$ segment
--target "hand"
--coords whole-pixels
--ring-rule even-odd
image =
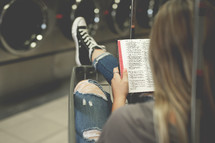
[[[113,96],[113,102],[112,111],[124,105],[125,105],[127,94],[128,96],[128,76],[126,68],[123,72],[123,77],[121,78],[120,74],[119,76],[119,71],[118,67],[117,67],[113,69],[113,73],[114,73],[112,81],[111,79],[111,84]]]

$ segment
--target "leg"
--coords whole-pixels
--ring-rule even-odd
[[[104,53],[95,58],[93,62],[93,65],[97,71],[99,71],[105,78],[110,85],[111,83],[111,81],[113,77],[113,68],[118,67],[118,60],[111,54],[107,52]]]
[[[75,117],[76,135],[76,139],[78,143],[88,143],[95,142],[98,138],[101,132],[101,130],[111,112],[112,104],[109,94],[103,90],[101,86],[95,81],[91,80],[85,80],[78,83],[74,91],[75,111]]]
[[[95,49],[92,54],[92,58],[91,61],[94,61],[96,58],[105,53],[105,51],[100,49]]]
[[[105,46],[101,45],[98,45],[94,39],[88,34],[87,26],[85,21],[84,18],[80,17],[78,17],[74,22],[72,28],[72,35],[74,40],[76,44],[76,61],[77,65],[88,65],[93,63],[94,67],[104,76],[109,83],[111,83],[111,80],[113,76],[113,68],[117,67],[118,65],[118,60],[112,55],[105,50]]]
[[[105,46],[101,45],[98,45],[94,39],[89,35],[86,22],[84,18],[83,17],[79,17],[75,19],[75,22],[74,20],[71,30],[72,28],[72,36],[75,43],[76,51],[76,63],[78,66],[83,65],[89,65],[91,64],[92,54],[93,53],[95,49],[99,49],[105,51]]]

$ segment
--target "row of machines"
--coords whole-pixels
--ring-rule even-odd
[[[1,0],[0,5],[0,98],[2,102],[5,99],[10,99],[24,95],[27,96],[42,90],[53,89],[52,85],[69,78],[71,74],[72,68],[75,64],[74,58],[75,54],[75,48],[71,33],[71,25],[75,18],[82,15],[86,20],[91,35],[93,35],[98,42],[104,44],[111,44],[111,50],[116,49],[115,44],[117,39],[122,38],[129,38],[129,33],[131,4],[131,0]],[[154,0],[136,0],[136,36],[148,36],[154,15],[157,13],[159,7],[160,1]]]

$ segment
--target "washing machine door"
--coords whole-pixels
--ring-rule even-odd
[[[130,33],[129,32],[130,22],[131,4],[131,0],[121,0],[123,1],[116,0],[112,0],[112,2],[109,6],[108,10],[105,13],[108,25],[112,31],[113,32],[117,34],[122,34],[122,35]]]
[[[47,21],[47,8],[45,4],[41,1],[39,0],[1,0],[0,9],[0,39],[1,43],[6,50],[11,53],[21,55],[31,51],[37,47],[38,47],[39,41],[41,41],[44,37],[45,32],[47,29],[48,24]]]
[[[76,18],[80,16],[85,18],[86,22],[88,26],[89,34],[93,36],[94,35],[95,35],[97,30],[98,30],[100,19],[100,8],[98,4],[93,0],[70,0],[62,1],[60,0],[59,3],[59,9],[57,17],[58,21],[58,25],[61,30],[65,36],[69,39],[72,39],[71,30],[71,26],[75,19]]]

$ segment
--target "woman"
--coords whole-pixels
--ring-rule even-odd
[[[192,70],[193,54],[192,56],[193,46],[193,32],[194,26],[193,7],[193,1],[189,0],[173,0],[166,3],[160,10],[157,16],[156,16],[151,35],[151,50],[150,54],[151,58],[151,66],[153,73],[153,77],[155,85],[155,90],[154,95],[156,98],[154,109],[154,116],[158,125],[159,140],[162,142],[168,142],[169,134],[168,127],[170,123],[177,128],[178,135],[182,142],[188,142],[190,138],[189,136],[190,132],[190,118],[191,96]],[[204,74],[203,79],[204,77],[202,100],[202,110],[201,137],[201,141],[208,142],[213,142],[213,133],[215,125],[215,109],[214,102],[215,93],[214,89],[215,84],[214,73],[215,60],[212,52],[215,45],[214,39],[211,38],[215,36],[215,16],[214,7],[208,3],[205,3],[205,26],[203,39],[203,43],[204,69],[203,67]]]
[[[107,105],[104,112],[103,110],[94,114],[95,115],[99,114],[103,111],[104,115],[90,119],[101,119],[101,117],[105,117],[102,123],[100,123],[99,128],[95,128],[82,133],[80,142],[92,142],[99,138],[98,143],[136,142],[147,142],[145,143],[158,142],[164,143],[173,142],[190,142],[190,115],[192,73],[193,51],[193,29],[194,25],[193,18],[193,0],[169,0],[161,7],[155,18],[150,37],[151,41],[150,46],[150,57],[151,65],[155,87],[154,96],[156,101],[128,105],[124,106],[128,90],[126,70],[124,76],[121,80],[116,67],[117,64],[109,69],[114,68],[114,72],[110,74],[110,79],[113,92],[113,106],[108,99],[110,96],[103,91],[99,90],[101,96],[106,102],[99,106],[101,108]],[[215,11],[213,6],[208,1],[204,5],[206,9],[204,13],[205,21],[203,44],[203,53],[204,57],[203,61],[204,65],[202,102],[201,123],[201,133],[200,137],[202,142],[214,142],[215,118],[215,89],[213,88],[215,85],[215,59],[213,55],[213,49],[215,46]],[[87,84],[78,84],[75,93],[75,98],[80,98],[79,93],[89,96],[89,94],[99,89],[98,86],[92,86],[96,88],[89,92],[82,86]],[[103,48],[96,47],[98,48],[92,48],[90,54],[94,53],[98,50],[104,52]],[[77,104],[76,108],[76,112],[79,119],[84,116],[78,113],[79,108]],[[76,121],[76,125],[79,127],[80,122]],[[111,107],[113,111],[109,117]],[[77,131],[83,129],[84,128],[78,128]],[[81,99],[86,98],[82,96]],[[88,116],[92,117],[89,113]]]

